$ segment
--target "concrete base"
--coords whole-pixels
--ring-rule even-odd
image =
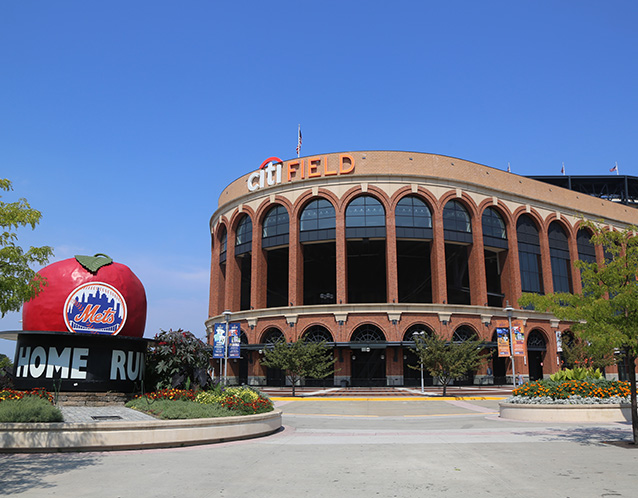
[[[612,404],[606,405],[543,405],[500,403],[499,408],[500,417],[515,420],[542,422],[564,422],[568,423],[591,422],[625,422],[631,420],[631,405]]]
[[[252,438],[273,433],[282,426],[282,411],[274,411],[269,413],[243,416],[201,419],[106,422],[92,423],[52,423],[48,424],[8,423],[0,424],[0,452],[48,452],[90,450],[95,451],[186,446]]]

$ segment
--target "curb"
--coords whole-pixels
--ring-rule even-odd
[[[563,422],[567,423],[590,422],[624,422],[631,421],[631,405],[620,404],[576,405],[544,405],[508,403],[499,403],[499,417],[507,419],[537,422]]]
[[[263,414],[201,419],[106,422],[92,423],[53,423],[49,424],[7,423],[0,424],[0,452],[45,452],[121,450],[177,447],[231,441],[258,437],[274,433],[282,427],[282,411],[274,411]]]

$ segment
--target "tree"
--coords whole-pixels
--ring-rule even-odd
[[[325,341],[317,342],[307,341],[302,338],[294,342],[287,343],[284,339],[276,342],[273,347],[264,349],[264,356],[260,363],[270,368],[277,368],[285,371],[286,376],[292,385],[292,395],[295,396],[295,387],[300,380],[307,377],[318,378],[324,378],[334,372],[333,366],[337,359],[331,357],[330,352],[325,345]]]
[[[461,342],[447,342],[435,334],[422,336],[414,335],[415,345],[413,349],[419,360],[419,365],[408,365],[414,369],[420,369],[422,364],[425,369],[443,385],[443,396],[447,395],[447,387],[451,380],[461,377],[469,371],[477,369],[479,365],[485,361],[487,357],[482,354],[483,341],[469,340]]]
[[[148,389],[179,388],[189,388],[194,387],[207,388],[212,382],[208,373],[211,355],[208,346],[189,332],[181,329],[174,331],[170,328],[168,332],[163,330],[154,337],[155,341],[149,345],[146,361],[146,376],[145,383]]]
[[[634,444],[638,443],[638,424],[635,363],[638,354],[638,240],[636,227],[632,226],[622,230],[611,230],[601,224],[587,221],[583,225],[592,231],[591,243],[602,245],[605,253],[605,262],[601,263],[593,262],[575,261],[574,266],[581,270],[582,290],[581,294],[555,293],[544,296],[533,294],[524,294],[519,301],[520,306],[533,306],[536,310],[550,311],[559,319],[572,322],[572,328],[582,340],[587,341],[597,350],[613,354],[614,349],[624,356],[630,384],[633,434]]]
[[[23,303],[35,297],[47,282],[29,266],[34,264],[44,265],[48,262],[48,258],[53,254],[52,248],[47,246],[39,247],[30,247],[26,252],[16,244],[17,238],[16,230],[20,227],[30,226],[33,230],[42,217],[41,213],[30,206],[26,200],[22,198],[15,202],[7,203],[0,201],[0,225],[2,229],[0,236],[0,315],[4,316],[8,311],[19,311]],[[12,190],[11,182],[6,179],[0,179],[0,189],[8,192]]]

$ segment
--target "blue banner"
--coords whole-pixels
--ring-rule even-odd
[[[226,323],[214,323],[213,342],[213,358],[225,358],[226,334]],[[228,346],[228,358],[240,358],[240,334],[241,332],[239,323],[230,323],[228,324],[230,340]]]

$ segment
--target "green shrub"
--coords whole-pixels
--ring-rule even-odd
[[[184,399],[152,399],[150,400],[145,397],[140,397],[128,402],[126,406],[162,419],[183,419],[206,418],[225,417],[238,415],[233,411],[218,404],[205,405],[196,402]]]
[[[146,378],[145,383],[148,391],[175,388],[183,389],[196,388],[207,388],[213,384],[207,372],[210,365],[210,356],[209,347],[190,332],[179,330],[162,331],[155,336],[155,342],[150,345],[146,357]]]
[[[46,399],[36,396],[27,395],[19,399],[6,399],[0,403],[0,422],[4,423],[25,422],[63,422],[63,416],[60,410],[54,406]]]
[[[599,379],[603,378],[603,375],[599,368],[594,369],[593,367],[576,367],[572,369],[565,369],[550,375],[550,379],[553,381],[581,380],[594,379]]]

